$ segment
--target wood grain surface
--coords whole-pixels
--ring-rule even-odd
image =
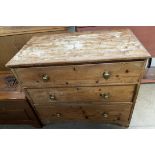
[[[141,73],[142,68],[143,70],[144,61],[133,61],[131,62],[123,62],[107,63],[91,64],[79,65],[57,66],[42,67],[20,68],[16,68],[15,67],[14,72],[17,76],[17,78],[20,83],[22,87],[32,88],[53,87],[58,87],[81,86],[104,85],[118,83],[116,84],[131,83],[138,83],[139,81],[139,77]],[[109,79],[104,79],[103,75],[105,71],[109,71],[110,75]],[[48,80],[46,81],[42,80],[44,75],[48,75]]]
[[[49,32],[54,31],[67,31],[67,27],[61,26],[0,26],[0,36],[16,35],[18,34],[33,33],[46,32],[51,31]]]
[[[41,128],[41,124],[38,118],[34,112],[34,111],[27,101],[28,100],[22,99],[12,99],[8,97],[7,99],[0,99],[0,124],[25,124],[34,125],[32,126]]]
[[[10,80],[15,77],[14,76],[10,71],[0,71],[0,100],[5,100],[9,99],[16,100],[25,100],[25,96],[24,92],[22,92],[20,87],[19,84],[15,83],[13,83],[15,82]]]
[[[148,51],[152,57],[155,57],[155,43],[154,45],[155,39],[155,26],[78,26],[77,28],[76,26],[76,30],[79,32],[88,31],[104,30],[121,29],[127,28],[131,29],[136,36],[142,43],[144,46]]]
[[[12,74],[12,73],[5,71],[0,71],[0,124],[26,124],[33,125],[36,127],[41,127],[40,121],[39,121],[30,104],[26,98],[24,92],[22,92],[17,83],[15,85],[14,81],[14,77]],[[12,81],[13,78],[13,83]]]
[[[106,123],[106,122],[111,123],[116,123],[120,124],[124,122],[128,122],[129,115],[131,106],[130,104],[119,104],[116,106],[112,104],[108,105],[96,106],[85,106],[87,105],[79,106],[36,106],[35,108],[37,112],[39,117],[40,117],[43,124],[47,124],[48,123],[62,121],[60,122],[71,121],[90,121]]]
[[[108,123],[117,123],[121,125],[127,126],[129,125],[139,89],[140,81],[143,75],[144,68],[146,65],[146,61],[150,56],[145,49],[130,30],[126,29],[122,30],[118,30],[75,33],[69,34],[69,33],[53,35],[34,36],[19,52],[6,66],[11,68],[18,81],[25,91],[28,98],[31,102],[31,106],[32,106],[42,122],[44,124],[60,121],[90,121]]]
[[[97,31],[87,32],[77,33],[79,32],[54,35],[46,35],[33,37],[16,55],[13,59],[8,62],[6,66],[9,67],[35,66],[39,65],[52,64],[50,65],[57,64],[69,64],[86,62],[103,61],[115,60],[144,59],[150,57],[149,53],[146,50],[129,29],[123,29],[125,30]]]
[[[81,87],[65,88],[61,88],[41,89],[28,89],[27,92],[29,93],[32,100],[34,104],[41,105],[52,105],[60,103],[69,104],[74,102],[75,103],[88,102],[92,103],[97,102],[105,103],[103,102],[132,102],[133,96],[135,90],[135,86],[133,85],[129,85],[125,86],[108,86],[88,87]]]
[[[9,70],[9,69],[5,67],[5,64],[21,49],[32,36],[36,35],[47,34],[60,33],[67,32],[67,27],[43,27],[32,27],[26,26],[24,27],[20,26],[16,27],[12,26],[10,27],[0,27],[0,71],[2,71]]]

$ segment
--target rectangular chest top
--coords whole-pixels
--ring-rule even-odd
[[[54,34],[35,36],[8,62],[6,66],[11,68],[20,67],[26,67],[45,65],[51,65],[74,64],[87,63],[121,60],[145,59],[151,56],[149,54],[143,46],[129,29],[123,29],[121,30],[106,30],[102,31],[82,32],[68,33],[58,34]]]

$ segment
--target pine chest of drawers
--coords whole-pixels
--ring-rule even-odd
[[[34,36],[8,63],[6,66],[12,70],[35,110],[43,124],[51,123],[57,121],[84,121],[110,123],[114,123],[125,126],[129,125],[136,100],[140,84],[140,81],[143,75],[147,60],[150,56],[146,50],[129,29],[120,30],[74,33],[68,33],[53,35]]]

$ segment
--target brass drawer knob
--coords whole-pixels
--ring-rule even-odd
[[[56,117],[58,118],[62,117],[62,114],[60,113],[56,113]]]
[[[103,77],[105,80],[109,79],[111,75],[109,71],[105,71],[103,74]]]
[[[108,93],[101,93],[100,96],[107,100],[108,99],[110,98],[110,94]]]
[[[108,118],[108,114],[106,113],[104,113],[102,114],[104,118]]]
[[[49,76],[46,74],[42,76],[43,81],[45,81],[45,82],[49,80]]]
[[[56,100],[56,99],[55,95],[49,95],[49,99],[52,100]]]

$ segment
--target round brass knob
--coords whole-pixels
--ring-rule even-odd
[[[56,113],[56,115],[58,118],[62,117],[62,114],[60,113]]]
[[[107,118],[108,116],[108,114],[106,113],[104,113],[102,114],[104,118]]]
[[[103,77],[105,80],[109,79],[111,75],[109,71],[105,71],[103,74]]]
[[[53,95],[49,95],[50,100],[56,100],[56,97]]]
[[[43,81],[48,81],[49,80],[49,76],[46,74],[42,76]]]
[[[99,95],[102,96],[105,100],[106,98],[106,100],[110,98],[110,94],[108,93],[104,93]]]

